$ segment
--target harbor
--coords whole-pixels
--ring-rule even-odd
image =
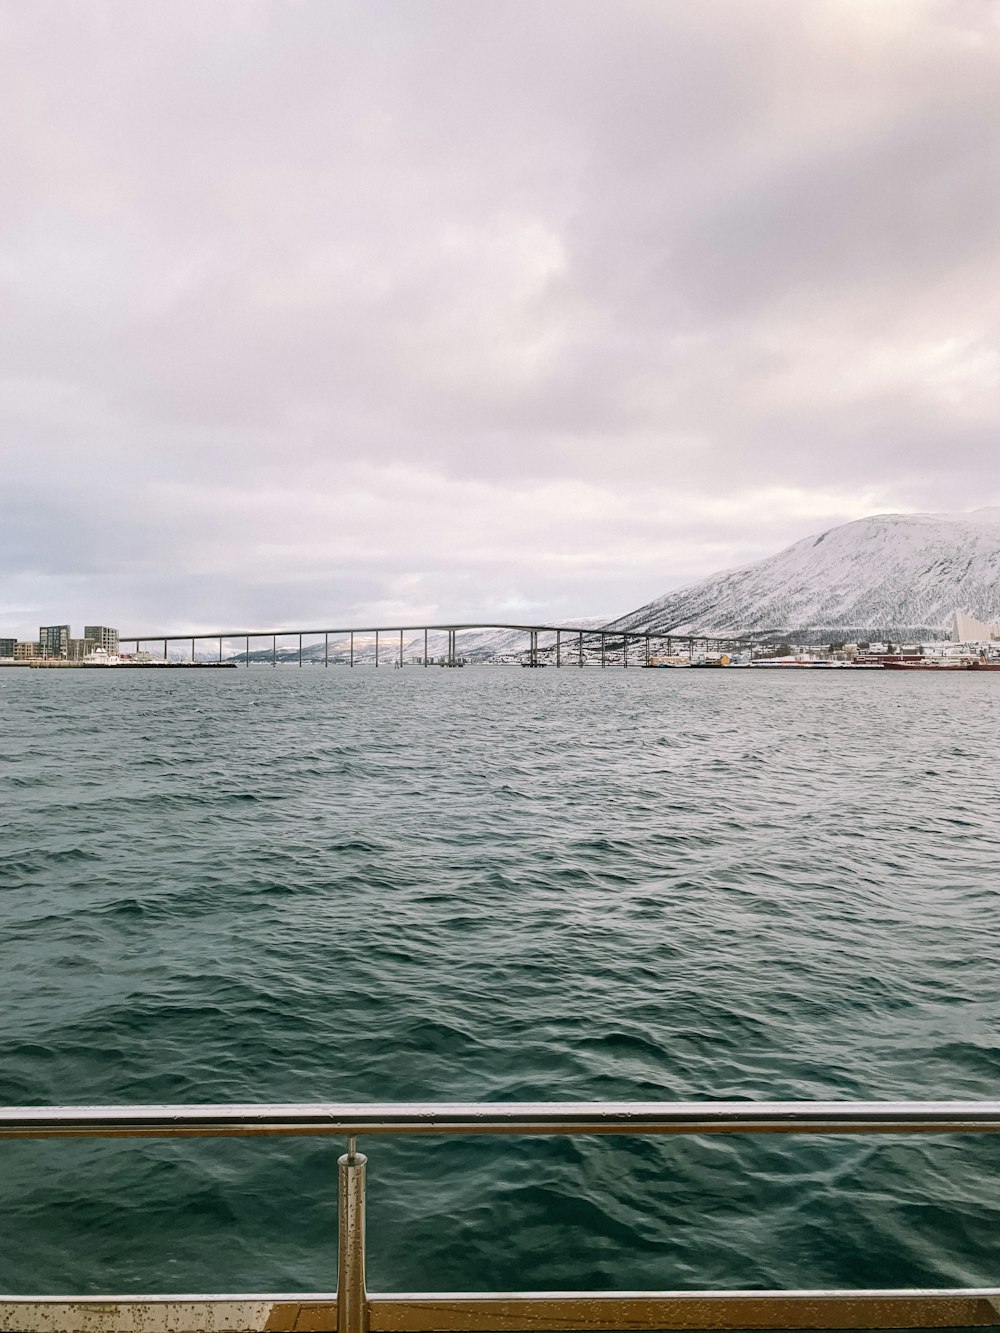
[[[42,669],[201,669],[290,665],[413,668],[517,665],[530,668],[714,669],[947,671],[1000,669],[1000,639],[991,634],[976,641],[940,641],[923,646],[871,641],[795,647],[747,635],[674,635],[641,630],[487,622],[412,626],[391,626],[123,634],[110,627],[88,627],[82,640],[72,638],[69,625],[40,628],[38,641],[0,640],[0,666]],[[990,631],[998,627],[982,625],[956,612],[956,625]]]
[[[30,661],[21,664],[32,670],[87,670],[104,671],[114,669],[163,671],[164,670],[203,670],[236,669],[236,662],[188,661],[132,660],[127,657],[104,657],[96,654],[94,658],[77,661],[51,660]]]

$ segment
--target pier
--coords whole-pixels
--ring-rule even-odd
[[[167,661],[170,645],[183,644],[189,651],[189,660],[194,663],[199,643],[213,646],[217,662],[226,660],[224,645],[241,645],[227,656],[241,656],[247,666],[287,664],[289,657],[299,665],[320,663],[318,657],[305,659],[306,641],[323,642],[322,665],[424,666],[437,665],[456,667],[464,664],[459,637],[463,633],[511,632],[524,635],[524,646],[497,654],[503,658],[516,657],[528,667],[633,666],[649,666],[655,657],[672,656],[681,648],[691,656],[700,649],[706,653],[752,647],[746,639],[663,632],[632,631],[586,626],[492,622],[459,622],[411,626],[395,625],[167,633],[121,633],[121,645],[133,645],[136,654],[157,647]],[[432,655],[429,645],[430,635],[446,635],[445,652]],[[413,661],[413,641],[420,645],[422,635],[422,650]],[[539,636],[554,636],[552,642],[539,647]],[[278,645],[293,640],[291,648]],[[405,660],[409,643],[411,661]]]

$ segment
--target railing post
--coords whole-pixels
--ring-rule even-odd
[[[347,1153],[339,1158],[338,1275],[337,1300],[337,1333],[366,1333],[368,1322],[365,1245],[366,1234],[365,1209],[366,1155],[356,1152],[355,1140],[351,1137]]]

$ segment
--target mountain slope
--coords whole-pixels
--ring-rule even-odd
[[[741,568],[725,571],[663,596],[612,623],[618,628],[695,633],[772,632],[804,641],[866,637],[869,633],[911,639],[947,636],[953,610],[963,607],[981,619],[1000,620],[1000,507],[955,514],[879,514],[802,539],[777,554]]]

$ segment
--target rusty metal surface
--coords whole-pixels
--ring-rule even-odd
[[[184,1297],[148,1298],[115,1297],[101,1298],[41,1298],[26,1300],[0,1297],[0,1332],[5,1333],[249,1333],[253,1330],[264,1330],[274,1304],[273,1298],[259,1297],[192,1298]]]
[[[852,1133],[959,1133],[1000,1131],[1000,1102],[704,1102],[510,1103],[446,1103],[191,1105],[0,1108],[0,1138],[305,1135],[418,1134],[519,1134]]]
[[[352,1138],[348,1153],[339,1158],[338,1255],[338,1333],[365,1333],[368,1313],[366,1283],[366,1156],[357,1152]]]

